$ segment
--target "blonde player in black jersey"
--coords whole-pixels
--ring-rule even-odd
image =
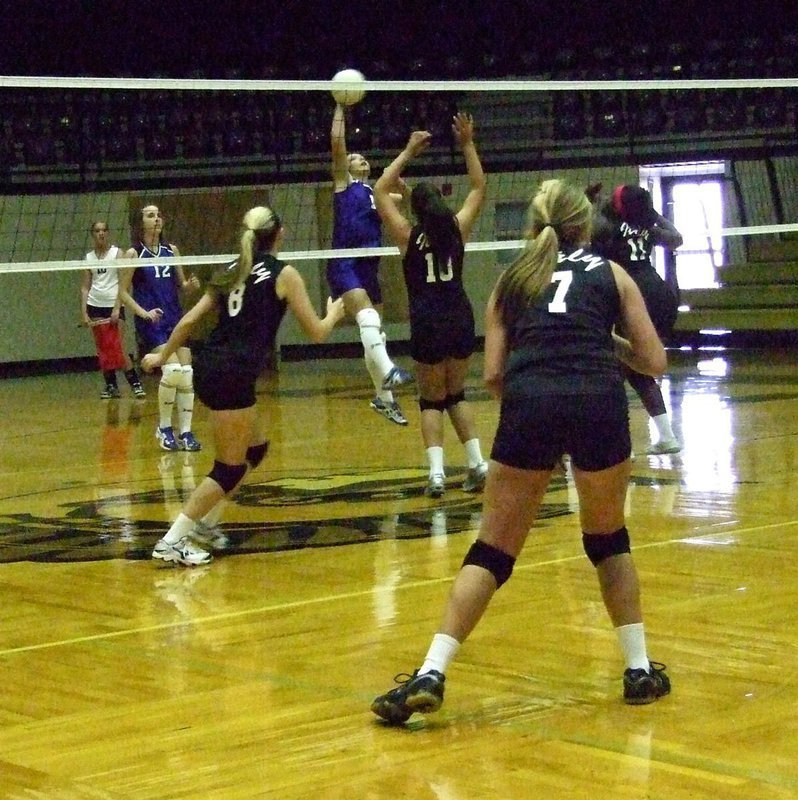
[[[555,179],[544,182],[530,204],[528,244],[521,256],[501,275],[489,300],[486,319],[485,383],[502,404],[488,472],[480,531],[453,585],[442,623],[421,666],[410,678],[372,702],[372,711],[390,723],[403,723],[415,712],[437,711],[443,701],[445,672],[460,646],[479,621],[497,589],[509,579],[548,486],[552,472],[563,453],[570,453],[578,499],[584,551],[595,567],[603,599],[624,656],[623,697],[628,704],[648,704],[671,691],[664,665],[648,660],[638,579],[625,524],[624,505],[630,471],[630,443],[626,394],[616,358],[643,373],[660,376],[666,367],[666,355],[636,284],[621,267],[585,249],[591,235],[592,208],[583,190]],[[628,339],[613,334],[613,326],[621,320]]]
[[[464,385],[475,344],[474,316],[462,282],[464,247],[483,205],[486,192],[486,180],[473,139],[474,124],[471,115],[459,112],[453,119],[452,132],[463,153],[471,189],[456,214],[445,203],[438,189],[429,183],[420,183],[413,188],[410,199],[417,222],[414,226],[400,211],[390,191],[399,181],[405,165],[430,145],[431,133],[424,131],[413,131],[405,148],[385,170],[374,186],[376,206],[388,232],[402,254],[404,276],[408,294],[412,356],[416,363],[422,434],[429,467],[429,476],[426,495],[439,498],[445,492],[444,445],[444,413],[447,412],[466,451],[468,470],[462,489],[469,492],[481,491],[488,467],[482,457],[472,411],[465,399]]]
[[[182,512],[153,550],[153,558],[190,566],[208,563],[212,555],[191,540],[199,523],[205,519],[205,527],[216,520],[212,516],[224,499],[233,495],[249,469],[258,466],[268,450],[266,431],[256,412],[255,384],[269,357],[286,308],[290,308],[308,337],[315,342],[324,341],[344,314],[343,300],[328,299],[326,316],[320,319],[311,303],[302,277],[294,267],[278,260],[276,255],[281,246],[283,229],[279,217],[269,207],[254,207],[244,215],[239,258],[211,282],[207,290],[194,307],[181,318],[162,349],[143,358],[142,365],[148,371],[158,368],[186,341],[192,328],[202,316],[213,310],[218,311],[218,323],[194,358],[194,383],[198,398],[210,408],[215,451],[214,466],[186,503]]]

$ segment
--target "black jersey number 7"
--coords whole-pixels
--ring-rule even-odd
[[[567,313],[567,308],[565,299],[573,279],[573,273],[570,271],[555,271],[552,276],[552,283],[556,284],[554,296],[548,306],[549,313]]]

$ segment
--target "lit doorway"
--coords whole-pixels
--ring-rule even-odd
[[[673,179],[662,184],[671,206],[673,223],[683,236],[684,244],[671,255],[679,287],[685,289],[713,288],[718,286],[718,269],[724,265],[723,237],[719,234],[724,225],[723,212],[723,183],[715,176]]]
[[[684,244],[673,254],[660,247],[654,249],[654,266],[662,277],[671,285],[677,284],[682,289],[714,288],[718,286],[718,270],[725,262],[724,240],[720,233],[724,225],[725,163],[716,161],[644,166],[640,169],[641,184],[651,192],[655,206],[667,218],[672,221],[683,237]]]

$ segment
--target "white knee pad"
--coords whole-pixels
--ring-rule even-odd
[[[176,388],[181,385],[183,378],[183,367],[178,363],[168,363],[162,366],[162,372],[161,385],[172,388]]]
[[[177,386],[179,391],[188,392],[193,390],[193,369],[191,365],[182,365],[178,383]]]
[[[363,328],[376,328],[378,331],[381,327],[381,321],[378,312],[373,308],[366,308],[358,312],[355,317],[356,322],[362,331]]]

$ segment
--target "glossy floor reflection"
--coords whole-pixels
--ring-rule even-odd
[[[452,432],[447,430],[448,489],[442,500],[427,499],[417,405],[409,393],[399,397],[411,426],[401,430],[370,411],[363,372],[358,361],[289,362],[267,386],[272,442],[268,457],[224,518],[231,549],[202,569],[160,567],[148,558],[152,545],[212,463],[212,452],[167,454],[155,446],[155,385],[145,403],[97,401],[97,375],[76,374],[0,381],[5,424],[0,435],[0,579],[4,610],[0,624],[0,796],[19,798],[411,798],[445,800],[484,798],[793,798],[798,796],[795,654],[798,638],[792,591],[797,564],[798,369],[792,352],[753,352],[675,353],[663,387],[685,450],[676,456],[644,456],[649,420],[633,398],[631,420],[636,457],[628,500],[629,528],[643,587],[650,655],[669,664],[674,694],[648,707],[628,707],[620,702],[621,660],[579,537],[575,495],[567,473],[556,477],[516,571],[452,666],[442,711],[390,730],[371,717],[368,703],[400,673],[417,667],[437,624],[452,579],[480,523],[480,499],[462,492],[463,456]],[[488,453],[498,409],[480,389],[477,366],[470,381],[484,450]],[[210,441],[206,413],[199,409],[195,428],[201,441]]]

